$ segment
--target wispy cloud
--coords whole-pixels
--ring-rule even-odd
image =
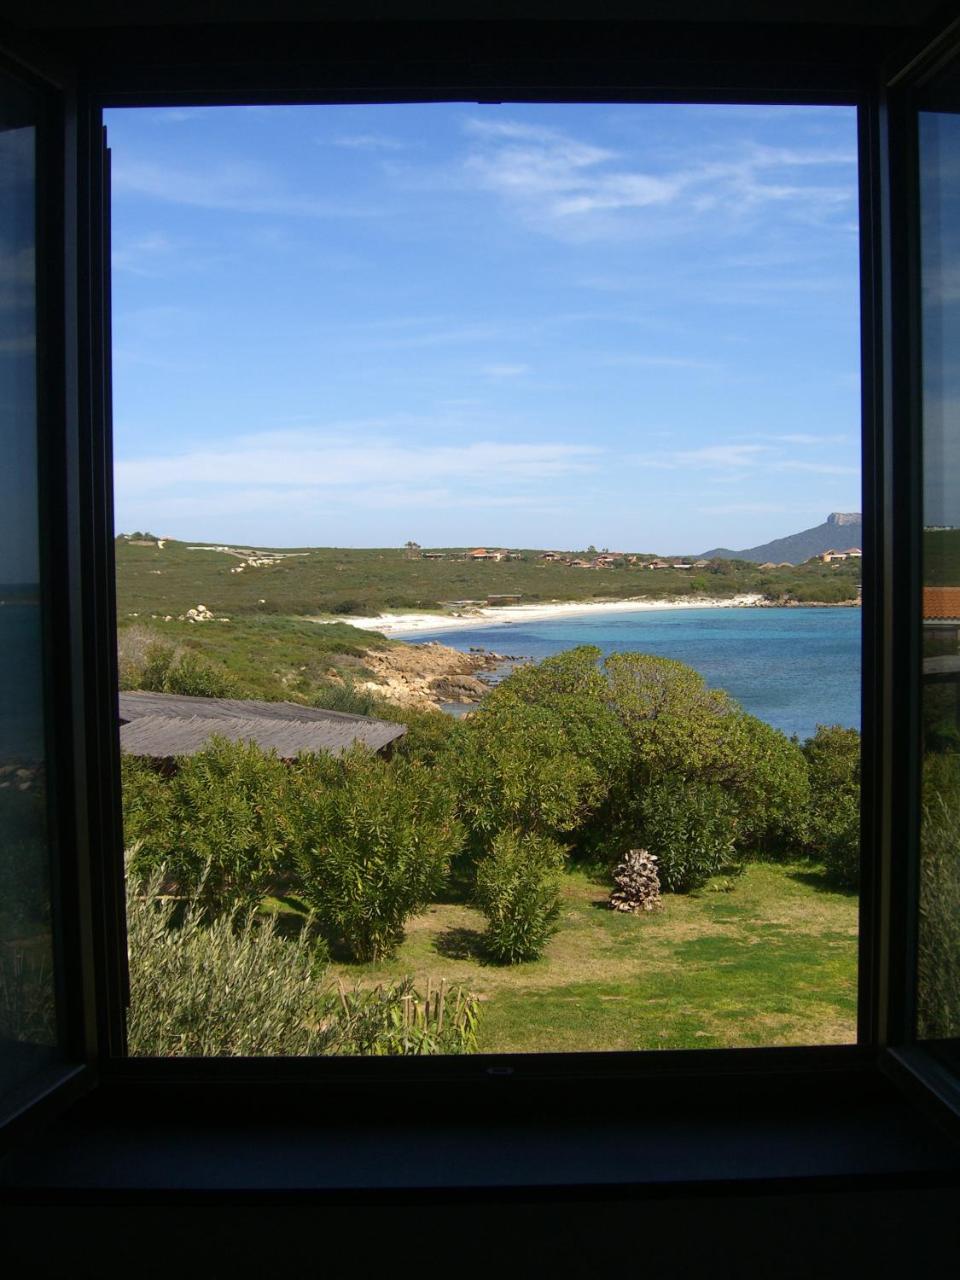
[[[855,153],[844,149],[774,147],[751,141],[705,156],[703,147],[696,156],[678,153],[656,163],[638,163],[635,157],[589,142],[559,130],[512,121],[471,118],[464,125],[472,148],[462,165],[465,179],[480,188],[496,193],[534,229],[564,237],[589,238],[655,229],[662,232],[677,228],[677,214],[685,221],[708,217],[736,222],[771,204],[783,206],[785,216],[803,221],[832,217],[837,211],[848,213],[855,203]],[[660,216],[669,209],[670,219]]]
[[[607,366],[639,367],[712,371],[718,371],[723,367],[721,362],[689,356],[630,353],[604,355],[599,362]]]
[[[824,460],[795,459],[784,455],[784,451],[771,445],[731,443],[692,449],[637,456],[635,460],[642,465],[654,468],[700,470],[718,472],[720,480],[730,479],[730,473],[747,474],[764,472],[781,473],[795,472],[833,476],[859,476],[861,470],[857,465]],[[801,437],[803,444],[811,443],[809,438]]]
[[[530,365],[521,363],[492,363],[484,366],[481,371],[487,377],[495,380],[512,379],[522,376],[530,371]]]
[[[321,197],[285,190],[281,178],[262,167],[247,163],[223,161],[203,169],[168,167],[153,161],[121,159],[114,166],[113,185],[115,193],[141,196],[164,202],[227,212],[314,217],[377,217],[382,212],[373,206],[360,206],[335,197]]]
[[[359,133],[348,135],[342,135],[332,139],[332,145],[342,148],[365,151],[398,152],[408,150],[410,143],[383,133]]]
[[[602,452],[594,447],[556,442],[542,443],[478,441],[460,445],[415,445],[390,437],[368,438],[358,445],[339,432],[334,435],[312,432],[276,432],[239,439],[231,446],[224,445],[170,455],[118,460],[116,467],[117,489],[126,498],[168,490],[173,494],[191,485],[220,490],[231,487],[289,486],[297,490],[308,486],[316,490],[363,489],[379,486],[423,488],[439,481],[459,484],[465,497],[473,487],[495,482],[496,488],[486,502],[510,488],[553,480],[594,469]]]

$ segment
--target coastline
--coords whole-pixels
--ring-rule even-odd
[[[428,633],[552,620],[566,617],[600,615],[614,613],[685,609],[767,607],[759,593],[748,593],[726,598],[695,598],[690,597],[592,602],[565,602],[510,606],[480,606],[468,614],[388,613],[372,617],[340,617],[336,619],[359,629],[377,631],[390,637],[413,636],[422,632]],[[326,618],[312,618],[317,622],[333,621]]]

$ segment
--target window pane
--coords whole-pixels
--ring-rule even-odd
[[[42,616],[40,593],[38,502],[35,253],[36,234],[36,110],[28,95],[8,82],[0,80],[0,446],[3,456],[0,484],[0,648],[5,656],[0,668],[0,1095],[56,1057],[48,831],[46,810]]]

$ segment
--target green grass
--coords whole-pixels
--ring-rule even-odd
[[[767,592],[775,597],[786,591],[801,599],[836,601],[853,598],[860,571],[857,563],[815,564],[765,572],[743,562],[727,562],[722,572],[650,571],[634,565],[597,571],[537,561],[534,550],[524,560],[495,563],[406,560],[401,549],[311,548],[306,555],[270,566],[231,573],[242,561],[230,554],[209,549],[190,551],[187,544],[170,540],[164,547],[134,545],[121,537],[116,544],[119,619],[123,623],[135,616],[144,622],[153,616],[180,615],[199,603],[230,618],[377,613],[386,610],[431,610],[450,599],[484,599],[491,594],[520,593],[525,602],[599,600],[680,595],[723,596],[749,591]]]
[[[438,902],[410,922],[398,956],[379,966],[335,963],[332,970],[347,982],[379,982],[411,973],[419,987],[429,979],[461,984],[482,998],[479,1052],[540,1052],[843,1043],[855,1040],[857,907],[856,895],[835,890],[808,864],[788,866],[754,862],[729,890],[665,896],[663,912],[639,916],[621,915],[606,908],[607,888],[576,869],[566,876],[560,928],[540,961],[508,968],[488,963],[481,946],[482,917],[471,907],[458,902]]]

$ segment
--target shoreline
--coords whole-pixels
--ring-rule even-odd
[[[340,617],[335,619],[362,630],[378,631],[387,636],[410,635],[544,621],[577,616],[598,616],[614,613],[684,609],[768,607],[759,593],[748,593],[732,597],[692,599],[688,597],[592,602],[563,602],[510,606],[481,606],[469,614],[387,613],[372,617]],[[327,618],[313,618],[318,623],[327,622]]]

